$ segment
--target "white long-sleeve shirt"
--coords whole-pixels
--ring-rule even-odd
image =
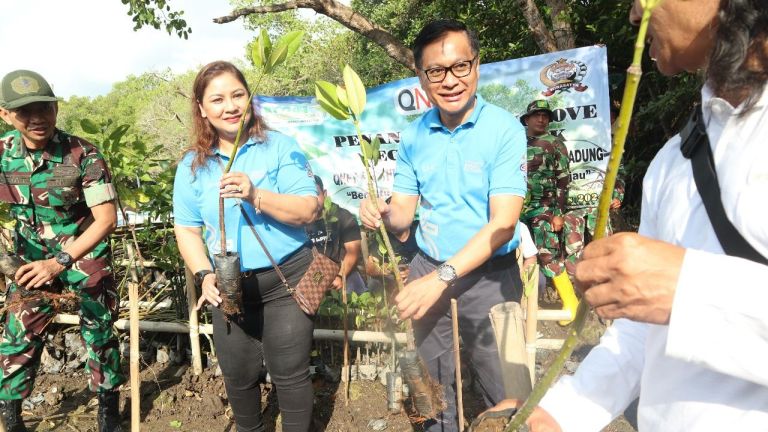
[[[686,251],[674,299],[669,325],[653,325],[617,319],[573,375],[563,377],[542,400],[541,406],[554,416],[565,432],[580,431],[598,431],[621,413],[630,402],[639,395],[638,423],[641,432],[652,431],[768,431],[768,266],[724,255],[694,183],[691,164],[680,152],[680,139],[677,135],[666,144],[653,160],[644,179],[640,234],[684,247]],[[714,158],[726,214],[746,240],[764,256],[768,256],[768,88],[764,90],[754,110],[742,118],[726,100],[714,97],[709,88],[702,89],[703,113]]]

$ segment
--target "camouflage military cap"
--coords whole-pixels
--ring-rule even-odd
[[[533,101],[528,105],[524,114],[520,116],[520,121],[525,127],[527,117],[532,114],[540,111],[547,112],[549,117],[550,122],[554,120],[554,114],[551,109],[548,101],[539,99]]]
[[[36,102],[52,102],[57,101],[57,99],[48,83],[42,76],[35,72],[27,70],[16,70],[5,75],[0,84],[0,107],[11,110]]]

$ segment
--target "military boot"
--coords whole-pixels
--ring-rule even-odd
[[[99,404],[98,413],[98,432],[123,432],[120,425],[121,419],[119,408],[119,393],[116,391],[108,391],[110,392],[98,393],[98,400]]]
[[[5,424],[5,428],[6,432],[27,432],[27,428],[25,426],[21,415],[22,405],[22,400],[0,400],[0,414]]]

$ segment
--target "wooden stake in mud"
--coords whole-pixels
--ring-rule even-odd
[[[132,280],[128,282],[129,300],[129,342],[130,356],[129,360],[130,372],[131,400],[131,430],[140,431],[140,367],[139,363],[140,359],[139,346],[140,339],[139,328],[139,316],[138,301],[139,277],[136,267],[136,253],[131,243],[126,244],[126,250],[129,260],[129,272]]]
[[[463,432],[464,428],[463,397],[463,394],[461,370],[461,363],[459,341],[458,323],[457,300],[455,299],[451,299],[451,311],[453,334],[453,345],[456,382],[457,408],[459,432]]]
[[[130,375],[131,397],[131,431],[140,431],[140,381],[139,358],[139,321],[138,298],[138,284],[134,282],[129,282],[130,326]]]
[[[525,329],[525,337],[526,349],[528,356],[528,365],[530,373],[532,386],[535,382],[535,369],[537,329],[538,311],[538,276],[539,269],[538,264],[534,264],[535,271],[532,274],[532,280],[533,288],[525,297],[526,314]]]
[[[198,313],[195,309],[197,301],[197,296],[196,287],[194,281],[194,277],[189,267],[185,267],[185,272],[187,296],[189,323],[189,334],[192,357],[191,361],[194,375],[202,375],[202,370],[201,349],[200,349]]]
[[[349,354],[348,323],[348,307],[346,289],[346,277],[343,263],[341,269],[342,279],[342,291],[343,313],[343,327],[344,331],[343,348],[343,357],[342,378],[345,383],[345,389],[344,393],[345,397],[345,406],[348,406],[349,402],[349,389],[351,377],[350,375]]]

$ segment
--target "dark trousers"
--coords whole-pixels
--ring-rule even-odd
[[[229,401],[233,411],[238,432],[265,431],[261,411],[261,391],[259,381],[264,361],[276,389],[282,420],[282,430],[286,432],[306,432],[310,427],[313,404],[313,391],[309,374],[309,356],[312,342],[313,318],[304,314],[282,284],[275,271],[271,269],[244,277],[242,282],[244,314],[238,321],[226,322],[223,315],[216,307],[213,311],[214,341]],[[311,262],[312,258],[310,249],[304,248],[279,266],[290,284],[295,287]]]
[[[500,359],[489,315],[492,306],[509,301],[520,301],[522,294],[522,284],[516,260],[509,259],[504,267],[484,265],[479,269],[460,278],[448,288],[422,319],[413,322],[418,353],[426,364],[433,379],[437,380],[443,388],[447,406],[438,417],[425,423],[426,430],[432,432],[449,432],[458,431],[454,356],[452,344],[452,324],[450,306],[450,298],[457,299],[460,336],[470,360],[485,406],[491,407],[505,398]],[[413,280],[430,273],[435,269],[436,265],[420,254],[411,262],[409,279]]]

